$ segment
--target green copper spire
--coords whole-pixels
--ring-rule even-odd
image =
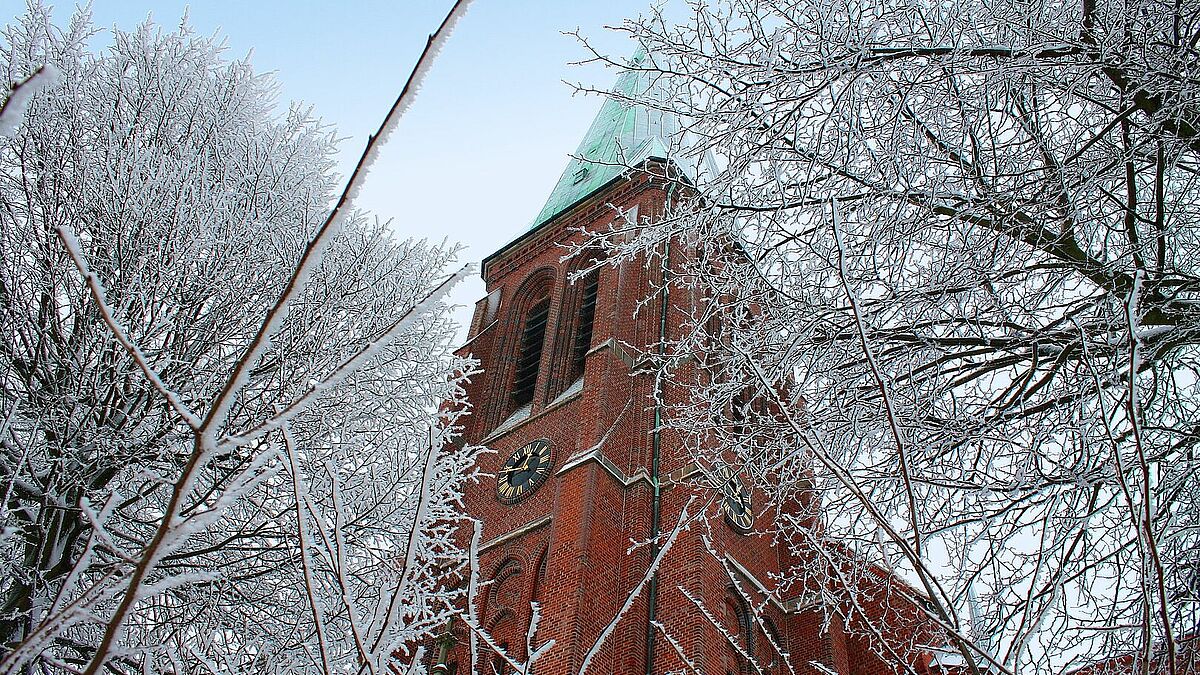
[[[530,228],[535,229],[573,206],[624,172],[626,166],[635,166],[651,158],[667,159],[671,140],[679,131],[679,121],[675,115],[610,98],[604,102],[598,114]],[[648,59],[644,49],[639,48],[629,63],[632,69],[620,74],[613,93],[636,98],[662,99],[665,95],[657,81],[658,74],[636,70]]]

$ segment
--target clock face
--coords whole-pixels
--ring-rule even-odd
[[[501,502],[508,504],[516,503],[526,497],[543,484],[548,477],[553,463],[552,445],[549,439],[543,438],[529,442],[510,455],[498,472],[497,495]]]
[[[752,529],[754,519],[752,508],[750,490],[741,477],[735,474],[732,468],[727,465],[723,465],[714,471],[713,475],[722,492],[721,508],[727,522],[736,532],[745,533]]]

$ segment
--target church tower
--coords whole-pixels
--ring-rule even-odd
[[[466,422],[465,440],[491,449],[478,462],[489,477],[467,488],[466,509],[482,523],[476,608],[481,626],[518,664],[528,659],[526,640],[533,602],[541,611],[533,647],[554,641],[531,669],[539,675],[590,673],[834,673],[875,672],[848,640],[803,597],[777,597],[768,580],[793,562],[760,531],[769,515],[732,471],[724,492],[697,488],[702,473],[673,433],[660,430],[657,400],[669,402],[689,393],[685,390],[659,390],[647,357],[677,337],[692,299],[683,291],[662,291],[663,274],[686,249],[663,251],[668,258],[607,265],[588,249],[588,232],[603,231],[623,217],[656,218],[671,199],[687,198],[665,175],[686,175],[666,151],[679,123],[673,116],[611,99],[605,102],[575,154],[530,228],[482,261],[487,296],[478,301],[464,351],[480,359],[482,371],[467,387],[473,410]],[[708,528],[691,527],[674,540],[654,575],[650,565],[693,496],[691,512],[708,512]],[[655,86],[647,74],[630,69],[618,77],[617,92],[643,96]],[[456,643],[441,660],[467,672],[466,630],[458,626]],[[515,671],[483,645],[478,652],[481,673]]]

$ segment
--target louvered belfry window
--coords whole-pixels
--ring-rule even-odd
[[[598,288],[598,275],[595,271],[583,279],[575,332],[571,355],[568,383],[573,382],[583,375],[587,353],[592,339]]]
[[[550,304],[549,296],[544,296],[534,302],[527,313],[520,340],[520,348],[512,390],[512,402],[514,407],[520,407],[532,402],[537,381],[545,336]]]

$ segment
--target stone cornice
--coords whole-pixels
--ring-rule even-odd
[[[541,528],[549,524],[552,520],[552,515],[546,515],[501,535],[490,541],[481,545],[479,548],[480,553],[512,540],[523,535]]]

